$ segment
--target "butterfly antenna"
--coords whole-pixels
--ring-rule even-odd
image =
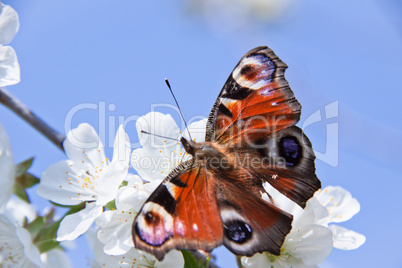
[[[141,133],[147,134],[162,138],[172,140],[177,141],[177,139],[169,137],[163,136],[149,132],[141,130]]]
[[[171,93],[171,95],[172,95],[177,106],[182,119],[184,122],[188,133],[190,138],[191,141],[192,139],[188,126],[184,117],[182,113],[181,109],[175,96],[172,90],[169,82],[167,78],[165,78],[165,82],[167,85]]]

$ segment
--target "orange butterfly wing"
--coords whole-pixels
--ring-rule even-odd
[[[215,191],[215,180],[202,168],[193,166],[194,160],[189,160],[174,170],[154,192],[145,203],[135,220],[132,231],[135,247],[151,253],[161,260],[166,252],[172,249],[186,249],[193,250],[202,249],[205,251],[209,251],[222,244],[222,238],[223,232]]]
[[[272,186],[304,208],[307,201],[322,186],[315,174],[314,155],[310,142],[300,129],[294,126],[299,121],[301,110],[301,105],[295,98],[293,93],[284,77],[284,72],[287,67],[274,53],[271,49],[264,47],[257,47],[244,55],[232,72],[219,95],[208,119],[207,126],[206,140],[217,143],[228,148],[232,152],[245,151],[262,164],[257,167],[247,166],[257,179],[269,182]]]

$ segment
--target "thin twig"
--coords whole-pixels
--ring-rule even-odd
[[[3,88],[0,88],[0,102],[26,121],[28,123],[46,137],[55,145],[61,150],[64,151],[62,144],[65,138],[65,137],[52,128],[32,112],[22,103]]]

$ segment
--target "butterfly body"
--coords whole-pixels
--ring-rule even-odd
[[[268,183],[300,206],[304,208],[307,201],[321,185],[315,174],[314,161],[315,157],[308,139],[299,128],[295,126],[300,116],[301,106],[297,101],[283,76],[286,66],[268,47],[258,47],[247,53],[239,62],[226,82],[208,118],[205,142],[199,143],[182,138],[181,142],[187,153],[192,154],[192,158],[175,168],[143,205],[133,224],[133,240],[136,248],[150,252],[161,260],[170,249],[182,249],[211,251],[222,243],[235,254],[250,256],[256,253],[265,251],[278,255],[286,235],[290,232],[293,216],[275,206],[275,199],[264,200],[261,194],[266,192],[263,186],[264,181]]]

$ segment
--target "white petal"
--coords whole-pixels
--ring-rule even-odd
[[[189,131],[190,131],[191,137],[194,141],[199,142],[205,142],[206,128],[207,119],[202,119],[202,120],[191,123],[188,127]],[[184,130],[183,137],[186,138],[188,140],[190,139],[188,133],[187,129],[185,132]]]
[[[176,139],[180,135],[180,131],[176,123],[173,118],[169,114],[165,115],[161,113],[157,112],[151,112],[141,117],[137,120],[136,125],[137,130],[140,143],[144,148],[148,148],[157,149],[168,147],[176,144],[177,141],[168,140],[161,137],[158,137],[156,135],[165,136],[166,137]],[[147,134],[146,134],[140,131],[146,131],[153,134]]]
[[[96,224],[100,227],[98,234],[98,239],[105,245],[104,248],[105,253],[112,255],[119,255],[124,254],[134,247],[131,234],[133,220],[138,211],[149,195],[143,190],[139,190],[126,186],[119,189],[116,200],[116,210],[112,211],[106,211],[96,220]]]
[[[168,268],[175,267],[179,268],[184,267],[184,261],[183,256],[181,252],[176,250],[172,250],[165,255],[164,259],[160,262],[156,262],[154,267],[157,268]]]
[[[326,188],[316,192],[315,196],[323,206],[327,208],[329,213],[328,222],[342,222],[350,219],[354,215],[359,212],[360,208],[360,204],[356,199],[352,197],[350,193],[344,189],[338,186],[328,186]]]
[[[102,177],[98,178],[97,187],[98,197],[96,203],[99,205],[104,205],[108,202],[116,198],[118,189],[120,185],[124,180],[128,172],[128,164],[126,167],[122,167],[119,163],[111,163],[103,172]]]
[[[71,161],[73,161],[75,168],[84,172],[89,170],[91,172],[95,167],[101,168],[105,168],[107,160],[105,156],[104,149],[99,137],[93,127],[86,123],[81,123],[77,128],[73,129],[67,133],[67,137],[63,144],[66,154]]]
[[[35,206],[32,205],[18,198],[15,197],[10,199],[7,205],[6,209],[4,213],[10,220],[22,226],[23,223],[26,217],[28,223],[33,221],[37,216],[36,210]]]
[[[315,225],[306,225],[299,229],[294,230],[292,229],[291,233],[287,237],[283,246],[286,251],[290,251],[293,256],[302,260],[304,264],[310,265],[314,265],[320,263],[326,259],[332,250],[333,245],[332,238],[332,232],[328,228],[313,224]]]
[[[278,256],[272,255],[268,253],[258,253],[251,257],[242,257],[241,260],[243,266],[247,268],[261,267],[262,268],[268,267],[273,268],[290,268],[288,267],[297,268],[318,268],[318,265],[308,265],[304,264],[302,260],[294,257],[290,255],[284,255]],[[269,259],[268,254],[272,259],[272,261]]]
[[[17,12],[14,9],[7,5],[0,3],[0,44],[4,45],[10,43],[19,29],[19,20]]]
[[[103,205],[112,200],[116,198],[117,191],[120,185],[126,177],[128,172],[129,166],[130,155],[131,151],[130,142],[128,136],[125,132],[122,125],[119,128],[115,138],[113,159],[104,172],[98,181],[98,189],[97,187],[98,194],[97,205]]]
[[[364,244],[366,239],[364,235],[358,233],[336,225],[330,225],[328,228],[332,231],[333,235],[333,239],[334,247],[339,249],[346,250],[350,250],[359,248],[362,244]]]
[[[300,217],[301,214],[304,213],[304,210],[298,206],[295,202],[292,201],[287,197],[282,194],[268,183],[264,182],[263,185],[265,190],[271,197],[275,205],[276,206],[281,209],[291,214],[296,218]],[[265,192],[262,196],[265,201],[271,202],[271,200],[267,195]]]
[[[124,130],[123,125],[120,125],[120,126],[116,135],[114,143],[114,147],[113,158],[112,163],[118,162],[122,164],[121,165],[129,167],[131,148],[130,141],[128,136]]]
[[[70,261],[65,252],[59,249],[54,249],[47,252],[41,254],[41,258],[45,268],[55,268],[53,267],[62,268],[68,268],[72,267],[70,263]]]
[[[94,203],[87,203],[84,209],[76,213],[66,216],[61,222],[59,228],[57,232],[57,241],[69,240],[73,240],[88,230],[95,220],[95,219],[101,215],[103,210],[102,206],[98,206]]]
[[[247,268],[260,267],[271,267],[268,265],[272,265],[267,256],[265,253],[258,253],[250,257],[242,257],[241,260],[242,265]],[[277,267],[275,266],[274,266],[275,268]]]
[[[95,257],[94,262],[91,267],[94,268],[94,267],[99,268],[109,268],[117,267],[118,263],[113,257],[105,254],[103,250],[103,244],[98,240],[96,236],[96,232],[92,229],[91,229],[86,233],[86,237],[89,245]]]
[[[150,194],[146,189],[139,190],[132,187],[126,186],[125,187],[121,187],[118,192],[116,200],[116,206],[118,210],[124,210],[127,206],[131,209],[136,210],[134,211],[138,212]]]
[[[169,174],[171,170],[169,166],[170,157],[162,156],[157,156],[154,152],[149,150],[145,148],[139,148],[134,150],[131,156],[131,162],[132,166],[143,179],[149,181],[157,180],[161,180],[165,178]]]
[[[18,61],[17,56],[13,48],[9,46],[4,46],[0,45],[0,87],[3,87],[16,84],[20,82],[20,67]]]
[[[97,192],[90,187],[85,187],[85,176],[74,168],[73,162],[69,160],[63,160],[48,167],[42,175],[37,190],[38,195],[59,204],[70,205],[75,205],[85,201],[89,201],[96,200],[97,196]]]
[[[38,250],[33,246],[32,241],[30,235],[26,230],[21,227],[17,227],[8,220],[5,216],[0,214],[0,267],[18,267],[27,268],[38,267],[42,267],[40,259]]]
[[[12,192],[12,188],[14,184],[15,172],[14,162],[12,157],[10,145],[8,137],[3,126],[0,123],[0,171],[1,169],[0,176],[0,213],[4,210]]]
[[[136,212],[131,209],[127,204],[123,209],[124,210],[119,209],[112,211],[106,211],[96,220],[96,224],[100,227],[98,234],[98,240],[105,244],[104,249],[105,253],[112,255],[119,255],[124,254],[128,251],[134,246],[132,240],[131,232],[132,228],[132,225]]]
[[[104,245],[104,252],[109,255],[121,255],[127,253],[130,249],[134,247],[132,240],[131,233],[132,223],[135,215],[132,215],[130,223],[126,222],[124,218],[125,214],[120,211],[108,211],[103,213],[96,221],[97,225],[101,228],[98,232],[98,238]],[[119,218],[120,214],[122,214],[123,218]]]
[[[40,254],[38,250],[32,243],[32,239],[28,231],[21,227],[17,227],[16,229],[16,233],[24,248],[24,253],[26,258],[27,258],[33,263],[39,267],[44,267],[40,258]]]
[[[147,183],[144,184],[144,187],[149,194],[150,192],[150,194],[154,192],[158,186],[162,183],[163,180],[157,180]]]
[[[126,177],[127,185],[129,187],[138,188],[142,188],[144,183],[140,176],[129,173]]]

